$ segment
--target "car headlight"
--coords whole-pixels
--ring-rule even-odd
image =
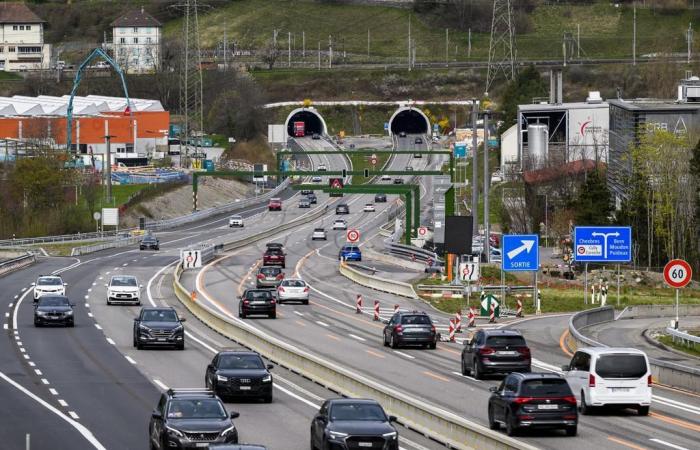
[[[42,316],[44,316],[48,314],[44,311],[37,311],[37,315]]]
[[[395,431],[391,432],[382,434],[383,437],[386,438],[395,439],[397,436],[397,432]]]
[[[228,378],[224,376],[218,375],[217,376],[217,381],[222,382],[227,382],[228,380]]]
[[[71,310],[70,310],[66,312],[66,315],[73,315],[73,311]]]
[[[145,325],[139,324],[139,329],[146,332],[151,332],[151,329]]]
[[[236,426],[232,425],[221,432],[221,436],[223,437],[232,432],[235,431],[235,427]]]
[[[264,383],[267,383],[272,382],[272,376],[269,374],[262,379],[263,384]]]
[[[336,439],[343,438],[348,436],[348,433],[338,432],[334,431],[330,431],[329,434],[332,439]]]
[[[167,431],[179,437],[184,437],[184,434],[180,431],[176,429],[166,425],[166,427],[165,427]]]
[[[184,327],[181,325],[179,325],[173,329],[172,332],[172,333],[176,333],[182,331],[183,331]]]

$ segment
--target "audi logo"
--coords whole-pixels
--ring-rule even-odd
[[[249,379],[240,379],[240,383],[249,383],[252,381]]]

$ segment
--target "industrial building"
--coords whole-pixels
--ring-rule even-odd
[[[106,152],[107,135],[109,136],[113,163],[122,162],[128,165],[144,162],[156,152],[167,151],[170,115],[157,100],[137,99],[131,98],[128,105],[126,98],[90,95],[83,97],[75,97],[73,103],[72,149],[92,162],[93,158],[102,161]],[[8,154],[9,142],[29,142],[57,149],[66,149],[66,118],[70,96],[66,95],[61,97],[46,96],[30,97],[19,96],[7,97],[0,97],[0,139],[4,144],[3,154]]]

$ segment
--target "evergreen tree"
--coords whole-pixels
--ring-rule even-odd
[[[604,225],[609,223],[613,210],[610,191],[608,189],[604,176],[597,170],[593,170],[587,176],[586,182],[582,186],[574,203],[575,219],[576,225]]]
[[[516,79],[509,83],[503,93],[500,103],[503,123],[499,131],[500,134],[512,126],[515,122],[517,118],[517,109],[519,104],[531,104],[534,97],[539,97],[546,96],[548,91],[547,85],[536,68],[532,64],[518,73]]]

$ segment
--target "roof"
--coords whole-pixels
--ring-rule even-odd
[[[546,111],[580,109],[607,109],[610,105],[606,102],[591,103],[585,102],[570,102],[572,103],[550,104],[530,104],[518,105],[518,111],[523,112]]]
[[[619,347],[586,347],[584,348],[579,348],[578,351],[584,351],[592,355],[597,355],[615,353],[628,353],[646,355],[646,353],[641,350],[633,348]]]
[[[508,329],[483,329],[484,333],[491,336],[496,335],[518,336],[522,336],[522,333],[520,331]]]
[[[5,3],[0,3],[0,23],[45,23],[45,21],[38,16],[24,3],[14,2],[9,2]]]
[[[130,11],[118,18],[111,23],[111,27],[161,27],[163,24],[142,9]]]
[[[529,372],[525,373],[519,372],[514,372],[510,375],[515,375],[526,380],[531,379],[554,378],[563,378],[560,374],[552,372]]]
[[[578,160],[554,167],[549,167],[537,170],[523,172],[523,179],[528,184],[533,184],[550,182],[558,179],[562,177],[567,177],[581,173],[590,171],[596,169],[596,162],[592,160]],[[599,162],[597,167],[601,168],[604,167],[604,163]]]
[[[335,398],[333,399],[329,399],[329,402],[333,403],[350,404],[362,403],[373,404],[378,404],[377,400],[369,399],[347,398]]]
[[[638,111],[642,112],[661,111],[675,112],[686,111],[691,111],[695,112],[700,110],[700,103],[690,103],[678,102],[675,100],[651,99],[641,98],[643,99],[634,99],[626,100],[622,99],[610,100],[608,101],[609,105],[630,111]]]

